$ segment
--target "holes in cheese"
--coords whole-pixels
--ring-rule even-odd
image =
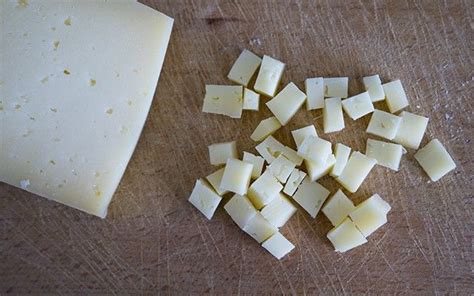
[[[295,164],[287,159],[284,155],[281,154],[268,166],[267,170],[279,181],[284,184],[285,183],[295,167]]]
[[[354,223],[350,218],[346,218],[345,220],[328,232],[327,236],[335,248],[336,252],[345,252],[363,244],[367,242],[366,238],[363,235],[357,228]]]
[[[256,179],[257,178],[261,175],[263,168],[265,160],[261,157],[248,152],[243,152],[243,160],[244,162],[251,163],[253,166],[252,174],[251,175],[252,179]]]
[[[241,118],[243,105],[243,86],[215,85],[206,85],[206,92],[203,106],[202,111],[206,113],[211,113],[225,115],[234,118]]]
[[[284,226],[291,217],[296,213],[297,209],[285,195],[280,192],[277,197],[272,200],[269,204],[264,207],[261,211],[262,216],[273,225],[278,228]]]
[[[290,120],[302,106],[306,99],[306,95],[291,81],[287,86],[272,99],[266,103],[267,106],[279,121],[282,125],[286,125]]]
[[[352,193],[356,192],[369,173],[377,162],[376,160],[354,150],[349,159],[340,176],[336,180],[342,185],[350,192]]]
[[[290,196],[293,196],[298,187],[304,179],[305,178],[307,174],[304,172],[295,168],[290,175],[286,184],[283,190],[284,193]]]
[[[354,120],[356,120],[374,111],[374,107],[367,91],[358,95],[349,98],[342,101],[342,106],[347,115]]]
[[[342,130],[345,126],[344,121],[342,109],[341,98],[329,98],[324,101],[323,117],[324,129],[324,133],[328,133]]]
[[[237,159],[238,155],[235,141],[231,141],[233,142],[226,142],[213,144],[208,146],[208,147],[210,162],[213,165],[221,165],[226,163],[228,158],[233,158]]]
[[[315,78],[309,78],[305,80],[305,87],[307,99],[306,102],[307,110],[309,110],[320,109],[324,107],[324,87],[323,78],[321,77],[317,77]]]
[[[304,140],[298,149],[298,155],[307,160],[317,163],[321,164],[325,164],[328,158],[332,151],[331,143],[319,137],[310,136],[304,139]]]
[[[271,117],[261,121],[250,137],[252,140],[257,142],[263,140],[272,134],[276,131],[282,126],[276,117]]]
[[[298,149],[304,139],[310,136],[318,137],[316,129],[314,125],[308,125],[308,126],[295,130],[291,131],[293,138]]]
[[[376,102],[381,101],[385,99],[385,94],[379,75],[371,75],[373,76],[369,76],[363,77],[363,83],[365,88],[368,92],[372,102]]]
[[[376,160],[378,165],[386,167],[395,171],[398,171],[399,166],[404,150],[402,146],[398,144],[389,143],[372,139],[368,139],[366,146],[366,155]]]
[[[399,128],[402,119],[398,116],[379,110],[375,109],[372,115],[368,126],[366,132],[390,140],[392,140],[395,136]]]
[[[253,166],[252,164],[236,159],[229,158],[227,161],[224,172],[221,182],[220,187],[222,190],[226,190],[241,195],[245,195],[250,183]]]
[[[260,209],[271,202],[275,198],[276,198],[283,188],[283,187],[273,175],[269,172],[265,171],[259,178],[252,183],[248,191],[248,198],[257,209]]]
[[[352,201],[339,189],[326,203],[322,209],[322,211],[329,220],[335,226],[339,225],[350,213],[356,209]]]
[[[386,101],[388,108],[391,113],[394,113],[401,110],[409,105],[407,97],[401,82],[400,80],[396,80],[382,85],[383,89],[385,93]]]
[[[257,93],[247,88],[244,89],[243,100],[243,110],[247,110],[258,111],[259,109],[260,95]]]
[[[235,194],[226,204],[224,207],[225,211],[229,214],[232,219],[241,229],[257,214],[257,210],[254,207],[250,201],[246,196],[242,196]]]
[[[433,182],[438,180],[456,167],[456,165],[452,158],[445,148],[438,139],[433,139],[425,146],[418,151],[414,156],[423,169],[428,175]]]
[[[387,222],[387,214],[391,209],[390,205],[385,201],[377,194],[375,194],[357,206],[356,209],[349,214],[350,217],[356,226],[366,238]]]
[[[273,97],[280,82],[283,71],[285,67],[285,64],[271,57],[264,55],[256,81],[254,86],[254,90],[269,97]]]
[[[244,49],[235,62],[232,67],[227,77],[232,81],[243,86],[247,86],[250,80],[260,65],[262,60],[262,59],[253,53],[246,49]]]
[[[402,145],[407,148],[418,149],[423,137],[428,124],[428,118],[405,111],[402,111],[400,115],[401,121],[399,128],[393,140],[395,142]]]
[[[277,232],[274,234],[262,244],[262,248],[263,247],[275,257],[280,260],[282,258],[293,250],[295,246],[279,232]]]
[[[342,172],[347,162],[350,155],[351,149],[351,148],[347,146],[340,143],[337,143],[335,147],[335,152],[334,152],[336,160],[336,161],[330,173],[331,177],[338,177]]]
[[[331,192],[317,182],[312,182],[306,177],[297,190],[293,197],[293,199],[305,209],[309,213],[311,217],[315,218],[321,207],[324,202]]]
[[[211,174],[206,177],[207,180],[216,192],[221,196],[229,192],[229,191],[220,189],[220,186],[224,172],[225,168],[222,168],[218,170]]]
[[[325,163],[313,162],[314,161],[305,160],[305,164],[308,174],[309,177],[311,181],[315,181],[326,175],[330,172],[334,165],[336,161],[334,154],[330,154],[327,159]]]
[[[189,198],[189,202],[195,206],[206,218],[210,220],[218,206],[222,198],[215,192],[205,180],[199,179],[201,180],[197,180],[194,188]]]
[[[264,218],[260,212],[257,212],[248,222],[243,228],[241,229],[253,238],[259,243],[261,243],[266,240],[279,230]]]
[[[333,77],[331,78],[325,78],[323,79],[324,87],[324,97],[334,97],[347,98],[348,96],[348,77]]]

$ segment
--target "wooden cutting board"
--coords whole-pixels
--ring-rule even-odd
[[[0,294],[201,294],[372,294],[448,294],[467,295],[474,291],[472,268],[473,212],[473,163],[471,141],[473,136],[472,69],[472,7],[468,1],[255,1],[150,1],[145,3],[175,18],[175,25],[154,102],[140,141],[112,203],[105,221],[35,196],[4,184],[0,184]],[[361,76],[378,73],[384,81],[402,79],[410,101],[408,110],[429,117],[430,121],[422,145],[434,138],[440,139],[456,161],[457,169],[436,183],[431,182],[413,158],[414,150],[403,156],[400,172],[394,172],[377,165],[359,191],[349,196],[356,204],[374,193],[380,193],[392,206],[388,224],[371,236],[367,244],[345,254],[335,253],[325,236],[332,226],[322,214],[313,220],[301,209],[281,231],[297,246],[295,250],[281,261],[276,260],[236,227],[221,207],[209,222],[186,201],[196,180],[214,171],[208,160],[207,144],[237,139],[239,151],[255,152],[249,136],[260,120],[271,115],[265,106],[260,113],[246,111],[241,120],[200,113],[205,83],[228,84],[226,74],[244,47],[260,55],[267,54],[286,62],[282,86],[293,80],[301,89],[305,78],[315,76],[350,76],[350,95],[362,92]],[[331,141],[344,143],[364,152],[367,135],[364,131],[370,115],[355,122],[346,117],[346,127],[342,132],[323,136]],[[322,135],[321,111],[301,110],[289,124],[275,134],[276,138],[293,147],[290,130],[313,123]],[[319,181],[334,193],[340,186],[328,176]],[[385,109],[385,103],[379,103],[375,107]]]

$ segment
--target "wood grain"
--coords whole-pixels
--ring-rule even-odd
[[[0,183],[0,294],[281,294],[371,294],[468,295],[473,293],[473,163],[471,141],[473,137],[472,34],[473,7],[471,1],[354,1],[150,1],[145,3],[175,18],[175,26],[153,105],[140,141],[112,203],[106,220],[101,220]],[[402,78],[410,103],[408,110],[430,117],[423,145],[433,138],[439,138],[457,162],[457,169],[433,184],[414,160],[412,151],[405,155],[398,173],[376,166],[358,192],[349,197],[357,203],[378,191],[392,206],[388,224],[371,236],[368,244],[343,255],[334,252],[325,235],[332,226],[322,214],[313,220],[301,209],[281,231],[298,247],[279,263],[237,228],[221,208],[209,222],[187,202],[195,180],[214,171],[208,163],[207,144],[237,139],[239,150],[255,151],[249,136],[259,121],[270,114],[266,107],[259,113],[246,112],[241,120],[200,113],[205,83],[227,84],[226,73],[244,47],[260,55],[269,54],[287,63],[282,85],[292,81],[302,88],[304,79],[311,76],[350,76],[350,94],[361,92],[361,76],[377,73],[386,81]],[[367,117],[354,122],[347,118],[344,132],[323,136],[334,142],[342,142],[365,152]],[[322,135],[321,111],[300,111],[289,124],[274,135],[287,145],[293,145],[289,131],[313,122]],[[334,193],[339,186],[328,176],[320,181]]]

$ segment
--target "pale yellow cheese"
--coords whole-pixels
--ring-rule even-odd
[[[259,109],[260,95],[257,93],[247,88],[244,89],[243,100],[243,110],[259,111]]]
[[[234,118],[241,118],[242,111],[243,105],[243,86],[215,85],[206,85],[206,92],[202,109],[203,112],[208,113],[219,114],[228,116]]]
[[[256,180],[252,183],[248,191],[248,197],[257,210],[262,208],[276,198],[283,188],[283,187],[278,181],[271,173],[266,171]]]
[[[404,147],[414,149],[418,149],[423,137],[428,124],[428,118],[405,111],[402,111],[400,115],[401,121],[399,128],[393,141],[404,146]]]
[[[325,78],[323,79],[324,87],[324,96],[327,97],[334,97],[347,98],[348,96],[348,77],[335,77],[331,78]]]
[[[340,143],[336,143],[335,150],[334,154],[336,159],[336,161],[330,173],[331,177],[338,177],[342,172],[347,163],[349,156],[350,156],[351,148]]]
[[[242,229],[245,232],[253,238],[259,243],[261,243],[271,237],[274,233],[278,232],[278,228],[274,226],[264,218],[260,212],[257,212],[248,222]]]
[[[304,171],[299,170],[295,168],[290,175],[286,184],[283,190],[284,193],[290,196],[293,196],[298,187],[307,175]]]
[[[374,111],[374,107],[368,92],[365,92],[349,98],[342,101],[342,106],[347,115],[354,120],[356,120]]]
[[[404,150],[402,146],[398,144],[389,143],[372,139],[368,139],[366,146],[366,155],[376,160],[378,165],[384,166],[393,170],[398,171],[399,166]]]
[[[263,217],[273,225],[278,228],[284,226],[291,217],[296,213],[297,209],[291,202],[284,194],[281,193],[260,211]]]
[[[279,232],[277,232],[274,234],[262,244],[262,248],[263,247],[275,257],[280,260],[282,258],[293,250],[295,246]]]
[[[366,238],[363,235],[357,228],[350,218],[346,218],[345,220],[328,232],[327,236],[335,248],[336,252],[345,252],[363,244],[367,242]]]
[[[233,221],[242,229],[243,229],[246,224],[256,215],[258,211],[254,207],[250,201],[246,196],[242,196],[235,194],[226,204],[224,207],[225,211],[229,214]]]
[[[369,76],[363,77],[363,83],[365,87],[365,90],[368,91],[370,97],[372,101],[372,102],[376,102],[381,101],[385,99],[385,94],[379,75],[371,75],[373,76]]]
[[[305,160],[305,164],[308,174],[309,177],[311,181],[315,181],[326,175],[330,172],[334,165],[336,161],[334,154],[330,154],[327,159],[325,163],[313,162],[314,161]]]
[[[354,151],[349,158],[347,163],[340,176],[335,179],[349,191],[349,192],[353,193],[357,191],[357,190],[368,175],[377,162],[376,160],[356,151]]]
[[[257,142],[263,140],[272,134],[280,128],[281,128],[281,125],[277,118],[273,116],[273,117],[268,118],[261,121],[250,137],[253,140]]]
[[[334,226],[339,225],[348,215],[356,209],[352,201],[339,189],[334,195],[330,197],[321,210]]]
[[[227,77],[232,81],[243,86],[247,86],[250,80],[260,65],[261,63],[261,58],[246,49],[244,49],[235,62],[232,67]]]
[[[256,149],[262,157],[264,157],[266,161],[270,164],[281,154],[282,154],[296,165],[301,165],[304,159],[298,155],[296,151],[284,145],[271,136],[268,136],[263,142],[256,146]]]
[[[282,125],[286,125],[297,112],[301,107],[304,103],[306,99],[306,95],[291,81],[288,85],[271,100],[266,103],[267,106],[279,121]]]
[[[256,179],[257,178],[261,175],[263,168],[265,160],[261,157],[248,152],[243,152],[243,161],[249,163],[253,164],[252,176],[251,174],[252,179]]]
[[[201,180],[197,180],[194,188],[189,198],[189,202],[195,206],[206,218],[210,220],[222,199],[210,186],[205,180],[199,179]]]
[[[399,128],[401,121],[401,117],[379,110],[375,109],[372,115],[368,126],[366,132],[389,140],[393,140]]]
[[[307,98],[306,102],[307,110],[309,110],[320,109],[324,107],[324,87],[323,78],[321,77],[317,77],[315,78],[309,78],[305,80],[305,87]]]
[[[222,190],[226,190],[240,195],[245,195],[250,183],[253,166],[252,164],[236,159],[229,158],[227,161],[224,172],[221,182],[220,187]]]
[[[318,135],[316,129],[314,125],[308,125],[308,126],[295,130],[291,131],[293,138],[298,149],[304,139],[310,136],[318,137]]]
[[[293,197],[293,199],[305,209],[309,213],[311,217],[315,218],[321,207],[331,192],[317,182],[312,182],[306,177],[297,190]]]
[[[289,161],[283,154],[281,155],[280,155],[268,166],[267,171],[271,173],[277,180],[284,184],[285,183],[292,172],[296,165],[293,162]]]
[[[418,162],[431,179],[433,182],[438,180],[452,170],[456,168],[456,165],[452,158],[445,148],[438,139],[433,139],[424,147],[417,152],[414,156]]]
[[[400,80],[396,80],[382,85],[385,93],[386,101],[388,107],[391,113],[397,112],[409,105],[407,97],[404,89],[402,85]]]
[[[210,159],[210,163],[213,165],[221,165],[226,163],[228,158],[233,158],[237,159],[238,157],[237,149],[235,140],[231,142],[217,143],[208,146],[209,155]]]
[[[329,156],[332,152],[332,146],[330,142],[318,137],[310,136],[304,139],[304,140],[298,149],[298,155],[305,159],[322,165],[325,164]]]
[[[229,192],[229,191],[220,189],[220,186],[224,172],[225,168],[222,168],[218,170],[211,174],[206,177],[207,180],[216,192],[221,196]]]
[[[274,96],[281,79],[285,66],[285,64],[271,57],[264,55],[256,81],[254,86],[254,90],[262,94],[270,97]]]
[[[357,206],[356,209],[349,214],[350,217],[356,226],[361,232],[366,238],[387,222],[387,214],[391,208],[389,204],[381,198],[378,194],[375,194]]]
[[[324,129],[324,133],[328,133],[342,130],[345,126],[344,121],[342,109],[341,98],[329,98],[324,101],[323,117]]]

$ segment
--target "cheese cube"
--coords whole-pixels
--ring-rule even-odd
[[[383,89],[384,89],[387,105],[391,114],[401,110],[409,105],[407,97],[400,80],[396,80],[382,85]]]
[[[401,121],[401,117],[379,110],[375,109],[372,115],[368,126],[366,132],[375,135],[382,137],[391,141],[395,136],[399,128]]]
[[[306,177],[306,173],[295,168],[292,172],[283,190],[284,193],[290,196],[293,196],[298,187],[304,179]]]
[[[280,260],[282,258],[293,250],[295,246],[289,241],[288,241],[281,233],[277,232],[274,234],[262,244],[262,248],[263,247],[275,257]]]
[[[401,145],[370,139],[368,139],[366,146],[366,155],[376,160],[378,165],[386,167],[395,171],[398,171],[399,166],[404,149]]]
[[[456,167],[456,165],[450,155],[445,148],[438,139],[433,139],[424,147],[417,152],[414,156],[415,158],[431,179],[433,182],[438,180]]]
[[[278,228],[274,226],[265,219],[260,212],[257,212],[242,229],[245,232],[253,238],[259,243],[261,243],[271,237],[274,233],[278,232]]]
[[[305,160],[305,165],[307,169],[308,175],[311,181],[315,181],[326,175],[330,172],[334,165],[336,161],[334,154],[330,154],[325,163],[320,163],[307,160]]]
[[[263,140],[272,134],[276,131],[282,126],[276,117],[271,117],[261,121],[250,137],[252,140],[257,142]]]
[[[355,151],[351,155],[347,163],[340,176],[336,180],[342,185],[350,192],[352,193],[356,192],[371,170],[377,162],[376,160],[363,154],[359,152]]]
[[[324,165],[332,151],[331,143],[319,137],[309,136],[304,140],[298,149],[298,154],[306,160],[307,160]]]
[[[230,191],[220,189],[220,186],[224,172],[225,168],[222,168],[211,174],[206,177],[207,180],[216,192],[221,196],[229,192]]]
[[[222,199],[207,183],[205,180],[199,179],[201,180],[197,180],[194,188],[189,198],[189,202],[195,206],[209,221],[212,217]]]
[[[270,97],[274,96],[281,79],[283,71],[285,67],[284,63],[268,56],[264,55],[258,75],[254,86],[254,90],[262,94]]]
[[[372,102],[376,102],[381,101],[385,99],[385,94],[379,75],[373,75],[371,76],[363,77],[363,83],[365,87],[365,90],[368,91],[370,97],[372,101]]]
[[[299,147],[306,137],[312,136],[317,137],[318,137],[316,129],[314,125],[308,125],[308,126],[295,130],[291,131],[293,138],[297,147],[299,148]]]
[[[254,179],[258,178],[261,175],[265,160],[261,157],[259,156],[255,156],[254,154],[246,152],[243,152],[243,161],[249,163],[253,164],[253,168],[251,177]]]
[[[321,77],[317,77],[315,78],[309,78],[305,80],[305,87],[307,99],[306,103],[307,109],[308,110],[320,109],[324,107],[324,87],[323,78]]]
[[[266,161],[270,164],[281,154],[282,154],[291,161],[297,165],[302,165],[303,159],[297,153],[297,152],[290,148],[285,146],[278,141],[273,137],[269,135],[263,142],[256,146],[256,150],[260,153],[260,155],[264,157]]]
[[[344,121],[342,109],[341,98],[329,98],[324,101],[323,117],[324,129],[324,133],[328,133],[342,130],[345,126]]]
[[[227,161],[221,183],[220,188],[223,190],[227,190],[236,193],[240,195],[245,195],[249,186],[253,169],[253,165],[242,161],[237,159],[233,159],[229,158]]]
[[[291,217],[296,213],[297,209],[291,202],[284,194],[281,193],[260,211],[261,213],[266,220],[276,227],[280,227],[284,226]]]
[[[353,222],[347,217],[343,222],[328,232],[327,236],[335,248],[336,252],[345,252],[363,244],[367,242],[366,238],[362,234],[357,228]]]
[[[283,187],[278,181],[271,173],[266,171],[255,181],[251,185],[248,191],[248,197],[255,207],[255,208],[260,209],[271,202],[272,200],[276,198],[283,188]]]
[[[374,111],[374,107],[367,91],[358,95],[354,96],[342,101],[342,107],[348,116],[354,120],[356,120]]]
[[[309,213],[311,217],[315,218],[321,207],[324,202],[328,196],[330,192],[323,186],[316,182],[312,182],[307,178],[306,178],[298,188],[293,198],[300,205]]]
[[[247,225],[250,220],[257,214],[257,210],[254,207],[250,201],[246,196],[242,196],[235,194],[226,204],[224,207],[225,211],[229,214],[234,222],[242,229]]]
[[[304,103],[306,99],[306,94],[299,90],[297,86],[291,81],[287,86],[272,99],[266,103],[268,107],[282,125],[286,125],[297,112],[301,107]]]
[[[418,149],[423,137],[428,124],[428,118],[405,111],[402,111],[400,115],[401,119],[401,123],[393,141],[406,147],[407,148]]]
[[[234,158],[234,159],[238,158],[238,155],[235,141],[231,141],[233,142],[216,143],[208,146],[210,161],[211,165],[218,165],[225,164],[229,158]]]
[[[335,154],[336,161],[330,173],[331,177],[338,177],[342,172],[347,163],[349,156],[350,156],[351,148],[340,143],[336,144],[334,155]]]
[[[292,172],[296,165],[292,162],[287,159],[284,155],[280,155],[268,166],[267,170],[279,181],[284,184],[285,183]]]
[[[327,97],[334,97],[347,98],[348,96],[348,77],[336,77],[332,78],[325,78],[323,79],[324,87],[324,96]]]
[[[257,93],[249,89],[245,88],[244,90],[243,99],[243,110],[246,110],[259,111],[259,107],[260,95]]]
[[[302,157],[298,155],[297,151],[296,151],[291,148],[287,146],[284,146],[282,153],[282,154],[297,166],[301,165],[303,163],[303,159]]]
[[[241,118],[242,111],[243,105],[243,90],[242,86],[214,85],[206,85],[206,92],[203,105],[202,112],[209,113],[225,115],[234,118]]]
[[[227,77],[232,81],[243,86],[247,86],[250,80],[260,65],[262,59],[256,55],[248,50],[244,49],[235,62],[232,67]]]
[[[386,217],[391,208],[389,204],[382,199],[378,194],[374,194],[374,195],[357,206],[355,210],[350,213],[350,217],[356,226],[365,237],[367,237],[387,222],[387,218]]]
[[[339,189],[326,203],[322,209],[322,211],[329,220],[335,226],[339,225],[350,213],[356,209],[352,201]]]

